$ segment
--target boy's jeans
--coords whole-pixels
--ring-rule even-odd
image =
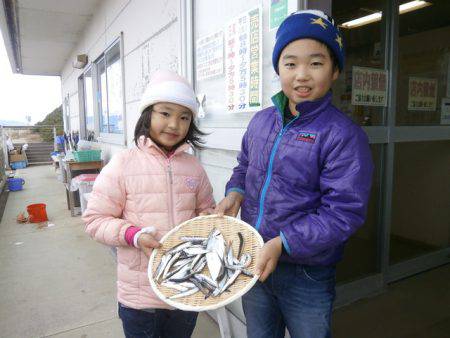
[[[307,266],[280,262],[275,270],[264,283],[259,282],[242,298],[243,308],[247,323],[247,338],[284,338],[286,326],[292,338],[320,338],[331,337],[331,319],[332,307],[335,296],[335,267]]]
[[[122,321],[124,333],[126,338],[190,338],[195,327],[198,314],[197,312],[191,312],[176,310],[155,309],[154,312],[147,312],[142,310],[138,310],[126,307],[119,303],[118,313]]]

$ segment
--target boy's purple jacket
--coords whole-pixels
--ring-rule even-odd
[[[373,164],[367,136],[362,129],[331,104],[331,92],[319,100],[299,103],[296,108],[300,113],[296,118],[283,127],[283,113],[288,101],[284,93],[280,92],[271,99],[275,105],[259,112],[253,117],[243,138],[238,163],[226,187],[226,193],[237,191],[244,194],[240,218],[256,228],[266,241],[280,235],[288,255],[283,254],[279,260],[309,265],[333,265],[342,258],[344,244],[355,231],[364,223],[372,178]]]

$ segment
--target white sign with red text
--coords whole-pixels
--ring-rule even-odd
[[[409,77],[408,94],[408,110],[419,111],[436,111],[437,93],[437,79],[427,78]]]
[[[375,106],[387,106],[387,71],[381,69],[361,67],[354,66],[352,69],[352,105]]]

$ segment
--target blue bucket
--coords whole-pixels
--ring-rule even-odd
[[[22,187],[25,183],[24,179],[20,178],[8,178],[7,181],[8,185],[8,189],[11,191],[17,191],[22,190]]]

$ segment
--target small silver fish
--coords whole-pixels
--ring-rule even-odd
[[[195,278],[201,282],[205,284],[207,284],[211,286],[213,290],[214,289],[218,287],[218,286],[217,282],[213,280],[209,277],[203,274],[195,274],[194,277]]]
[[[174,254],[178,252],[183,250],[184,249],[189,247],[193,245],[192,244],[191,242],[183,242],[173,247],[165,253],[168,254]]]
[[[227,280],[226,284],[222,287],[219,293],[219,295],[225,291],[235,282],[237,278],[241,273],[241,271],[240,270],[236,270],[231,277]]]
[[[203,247],[200,247],[195,246],[191,247],[183,249],[184,252],[189,256],[195,256],[199,254],[204,254],[209,252],[208,250]]]
[[[161,259],[160,263],[157,268],[155,272],[155,278],[157,281],[160,280],[160,279],[165,268],[167,264],[171,257],[171,255],[164,254]]]
[[[190,242],[194,244],[200,244],[204,245],[204,244],[207,239],[206,237],[192,236],[181,236],[180,239],[183,242]]]
[[[206,258],[209,271],[212,279],[217,281],[219,277],[223,272],[224,266],[222,261],[216,252],[209,252],[206,254]]]
[[[250,265],[252,260],[251,255],[247,253],[242,253],[244,245],[244,236],[238,231],[239,243],[238,255],[234,256],[232,241],[226,242],[220,230],[214,227],[207,236],[209,237],[191,236],[180,236],[181,242],[165,252],[155,272],[156,281],[162,285],[180,292],[168,298],[174,299],[186,297],[200,291],[205,295],[205,299],[211,296],[216,297],[225,292],[229,292],[229,289],[241,274],[245,276],[253,277],[253,274],[247,269]]]
[[[165,281],[160,284],[163,285],[163,286],[183,292],[188,290],[189,288],[186,287],[181,285],[181,283],[176,283],[168,281]]]
[[[189,296],[194,294],[199,291],[199,289],[198,287],[194,287],[190,289],[188,289],[188,290],[174,295],[168,298],[171,299],[176,299]]]
[[[170,269],[177,259],[180,257],[181,253],[182,252],[178,252],[174,254],[166,265],[164,271],[162,275],[162,278],[165,279]]]
[[[221,233],[218,229],[214,228],[210,233],[207,241],[206,248],[209,252],[206,255],[207,263],[212,279],[217,280],[223,273],[224,266],[223,261],[224,257],[225,245],[224,239]]]

